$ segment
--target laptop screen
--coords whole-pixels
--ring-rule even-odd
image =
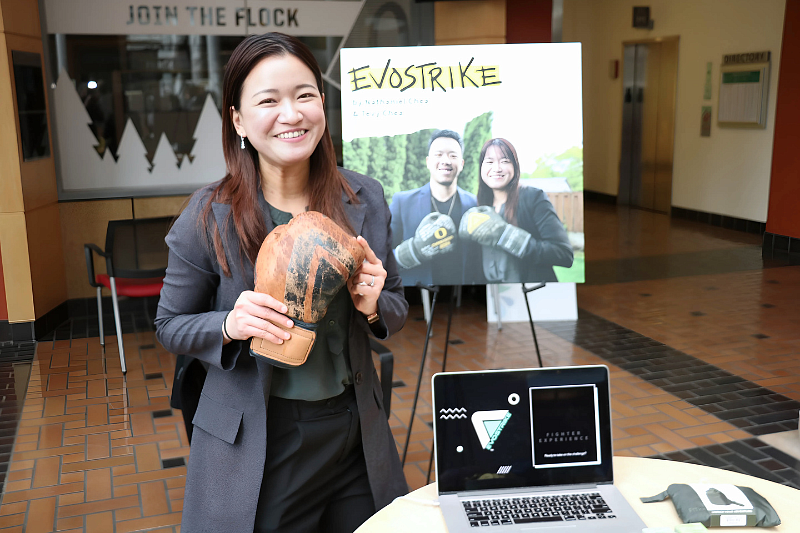
[[[612,451],[608,369],[604,366],[554,368],[448,373],[436,374],[433,378],[434,424],[438,488],[440,493],[464,491],[612,482]]]

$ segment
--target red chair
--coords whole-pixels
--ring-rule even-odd
[[[90,284],[97,289],[97,298],[100,340],[101,345],[105,346],[104,336],[102,302],[102,287],[108,288],[111,292],[122,373],[127,371],[125,362],[118,296],[135,297],[159,296],[162,286],[167,264],[168,251],[164,239],[174,217],[160,217],[155,218],[108,221],[105,250],[100,249],[97,245],[90,243],[84,245],[86,264]],[[105,258],[107,274],[95,274],[92,251]]]

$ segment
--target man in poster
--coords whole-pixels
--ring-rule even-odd
[[[425,164],[430,172],[430,182],[420,188],[396,193],[391,202],[393,246],[404,285],[459,285],[479,282],[467,260],[469,256],[478,257],[479,249],[472,242],[458,242],[458,229],[462,215],[466,210],[477,205],[477,197],[457,186],[458,176],[463,168],[463,143],[459,134],[450,130],[438,130],[431,135]]]

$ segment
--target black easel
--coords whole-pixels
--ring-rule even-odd
[[[446,372],[446,365],[450,331],[454,309],[457,298],[458,287],[454,286],[452,291],[450,304],[448,314],[448,319],[446,331],[445,345],[444,349],[442,365],[442,372]],[[434,449],[431,447],[431,451],[426,479],[426,484],[430,484],[430,477],[434,453]],[[437,413],[433,412],[433,423],[435,424]]]
[[[435,305],[440,287],[431,285],[427,286],[422,286],[419,282],[416,286],[429,290],[433,295],[430,311],[430,319],[428,322],[424,346],[423,348],[412,409],[408,427],[407,438],[403,450],[401,465],[405,465],[417,404],[418,402],[422,379],[426,361],[428,345],[431,334]],[[448,312],[448,319],[445,340],[442,371],[446,370],[445,369],[453,311],[457,287],[453,285],[452,289],[451,302]]]
[[[420,389],[427,353],[428,341],[430,336],[436,300],[440,288],[436,286],[420,287],[426,288],[434,294],[431,305],[430,318],[427,329],[425,342],[423,350],[412,409],[401,464],[405,464]],[[527,297],[528,293],[545,287],[546,282],[541,282],[527,288],[523,282],[521,286],[528,313],[529,321],[540,369],[543,365],[530,307]],[[457,287],[454,286],[449,307],[442,366],[442,372],[446,372],[446,366],[450,332],[457,291]],[[430,456],[426,479],[426,484],[430,483],[430,478],[434,456],[434,452],[432,448]],[[433,414],[435,424],[436,413]],[[499,319],[499,308],[498,311],[498,321]]]
[[[533,320],[529,302],[528,303],[527,297],[528,293],[545,287],[546,282],[541,282],[529,288],[525,286],[525,282],[521,284],[523,295],[528,313],[530,326],[535,346],[537,356],[540,368],[542,368],[543,364],[539,348]],[[499,316],[499,309],[498,314]]]

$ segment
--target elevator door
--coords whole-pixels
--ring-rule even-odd
[[[623,69],[623,116],[618,203],[669,213],[671,205],[671,194],[678,40],[674,39],[625,45]]]

